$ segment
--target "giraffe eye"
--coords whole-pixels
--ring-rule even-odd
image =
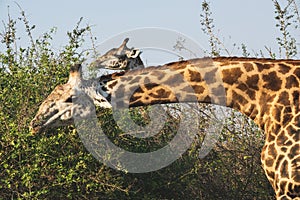
[[[72,103],[73,100],[72,96],[70,97],[64,102],[68,103]]]
[[[77,97],[79,96],[74,95],[76,96],[72,96],[68,97],[68,99],[64,102],[68,103],[72,103],[79,98]]]

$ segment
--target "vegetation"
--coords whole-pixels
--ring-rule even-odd
[[[91,29],[88,25],[82,28],[80,19],[73,30],[67,33],[69,40],[61,50],[55,51],[50,47],[56,30],[52,29],[38,38],[31,36],[36,27],[30,24],[22,10],[19,19],[13,19],[9,16],[8,21],[4,23],[4,29],[1,35],[1,44],[4,48],[0,50],[0,146],[0,199],[272,199],[274,194],[260,166],[260,150],[263,144],[263,135],[251,121],[236,112],[231,112],[222,130],[222,134],[214,149],[204,159],[199,159],[199,151],[204,137],[207,118],[206,112],[198,112],[201,119],[200,127],[204,132],[196,133],[198,137],[187,152],[179,159],[169,166],[158,171],[141,174],[134,174],[118,171],[107,167],[92,157],[83,145],[73,126],[53,130],[41,135],[32,135],[28,128],[29,123],[35,114],[39,105],[57,84],[66,83],[70,64],[84,60],[87,51],[81,49],[83,43],[89,38]],[[113,121],[111,111],[107,110],[98,113],[103,127],[113,142],[121,146],[143,152],[149,148],[149,144],[156,146],[163,146],[172,136],[180,118],[170,115],[164,129],[154,137],[149,139],[134,140],[128,136],[124,136]],[[282,55],[287,58],[291,58],[297,55],[296,40],[289,31],[292,28],[298,28],[300,23],[298,11],[295,1],[287,0],[287,5],[283,8],[278,1],[273,0],[279,30],[282,34],[281,38],[276,38],[281,53],[278,57],[274,52],[267,51],[268,55],[278,59]],[[214,27],[208,2],[203,0],[202,7],[201,22],[204,32],[208,34],[211,48],[210,54],[214,56],[222,54],[226,48],[214,34]],[[19,46],[17,23],[24,24],[29,45],[25,47]],[[132,111],[133,120],[139,121],[145,118],[138,112]],[[241,49],[244,56],[249,56],[246,45],[242,45]],[[213,112],[214,108],[206,105],[200,105],[208,112]],[[234,124],[240,124],[239,128]]]

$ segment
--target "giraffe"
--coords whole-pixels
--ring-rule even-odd
[[[100,77],[99,81],[106,80],[106,87],[98,92],[115,107],[134,107],[147,105],[184,102],[195,102],[220,104],[237,110],[251,118],[265,133],[265,143],[261,153],[261,158],[263,169],[275,192],[277,199],[300,199],[300,101],[299,97],[300,69],[300,60],[279,60],[252,58],[222,57],[215,58],[202,58],[176,62],[171,63],[161,66],[110,74]],[[49,118],[53,121],[64,121],[62,115],[54,114],[44,117],[47,113],[39,111],[31,123],[32,132],[38,133],[45,129],[57,126],[57,124],[48,124]],[[60,113],[65,109],[62,105],[66,104],[70,107],[69,102],[62,102],[67,96],[66,92],[63,99],[59,98],[61,106],[51,107]],[[48,105],[43,103],[39,110],[48,110]],[[73,82],[74,76],[70,76],[69,84]],[[81,78],[78,72],[76,80]],[[50,95],[45,101],[51,101]],[[62,84],[61,88],[70,87]],[[70,92],[69,97],[74,93]]]
[[[47,125],[57,126],[68,125],[72,124],[72,117],[76,108],[76,106],[69,109],[72,104],[72,98],[68,96],[71,92],[73,96],[87,94],[87,98],[88,98],[92,101],[94,105],[100,106],[104,108],[111,108],[110,104],[100,93],[100,91],[105,90],[106,84],[108,80],[102,78],[100,82],[99,79],[94,79],[84,80],[82,77],[82,70],[81,65],[76,64],[70,68],[69,80],[63,87],[60,85],[55,88],[52,93],[48,96],[47,100],[42,103],[40,107],[39,113],[43,113],[44,117],[52,116],[56,110],[52,108],[56,106],[61,107],[61,112],[57,113],[51,118],[49,118]],[[92,68],[98,69],[102,68],[114,70],[127,71],[135,69],[141,69],[145,67],[140,57],[141,53],[139,49],[132,48],[130,49],[126,46],[130,38],[125,38],[122,44],[118,48],[114,48],[110,50],[103,55],[99,57],[89,65]],[[57,115],[61,115],[61,120],[52,120],[54,116],[59,116]],[[67,105],[62,105],[61,101],[62,102],[67,102]],[[41,128],[41,132],[45,129]],[[48,109],[41,109],[46,107]],[[63,94],[67,94],[66,96]],[[80,115],[82,116],[86,114]]]
[[[53,126],[55,127],[60,126],[71,125],[74,115],[78,114],[78,116],[83,117],[88,114],[86,108],[90,108],[90,104],[98,105],[104,108],[111,108],[111,104],[99,93],[100,88],[97,79],[85,80],[82,77],[81,66],[80,64],[76,64],[71,67],[68,82],[65,84],[56,86],[50,94],[45,101],[43,101],[38,111],[41,114],[35,118],[31,123],[35,123],[35,120],[41,120],[48,119],[44,126],[35,125],[35,128],[39,128],[39,131],[44,131],[46,126]],[[84,96],[88,99],[87,104],[80,109],[81,105],[73,105],[73,100],[81,96]],[[85,112],[77,113],[75,111],[76,109],[85,110]]]

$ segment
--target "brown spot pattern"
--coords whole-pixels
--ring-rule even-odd
[[[277,76],[276,72],[270,72],[269,74],[265,75],[263,75],[263,81],[265,82],[264,87],[273,91],[277,91],[281,89],[281,85],[282,83],[281,79]]]
[[[238,83],[238,79],[240,78],[242,73],[244,73],[240,70],[242,69],[236,68],[232,68],[234,69],[229,69],[223,70],[222,74],[223,76],[223,82],[227,83],[231,85],[235,83],[237,84]]]

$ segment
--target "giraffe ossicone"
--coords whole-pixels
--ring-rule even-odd
[[[264,131],[266,138],[261,155],[262,162],[266,175],[275,191],[277,199],[300,199],[300,100],[299,96],[300,90],[300,60],[280,60],[249,58],[222,57],[208,59],[196,59],[171,63],[162,66],[111,74],[100,77],[99,81],[105,82],[105,89],[100,91],[106,102],[110,102],[117,107],[127,106],[132,107],[157,104],[175,103],[179,101],[174,92],[180,93],[181,102],[189,102],[195,97],[197,102],[218,104],[225,101],[226,106],[238,110],[248,116]],[[65,87],[65,92],[58,92],[56,98],[48,97],[40,108],[44,112],[38,112],[31,124],[34,131],[38,132],[42,129],[46,129],[58,125],[40,119],[48,119],[60,112],[67,106],[72,107],[72,103],[65,101],[74,95],[71,91],[72,86],[67,84],[58,87],[58,91]],[[67,125],[71,116],[64,121],[61,117],[54,118],[60,120],[60,125]],[[221,81],[216,81],[214,73],[220,73]],[[124,95],[130,94],[129,101],[124,102]],[[184,81],[178,82],[178,74],[183,77]],[[186,82],[194,91],[186,90]],[[221,95],[219,91],[225,89],[225,96]]]

